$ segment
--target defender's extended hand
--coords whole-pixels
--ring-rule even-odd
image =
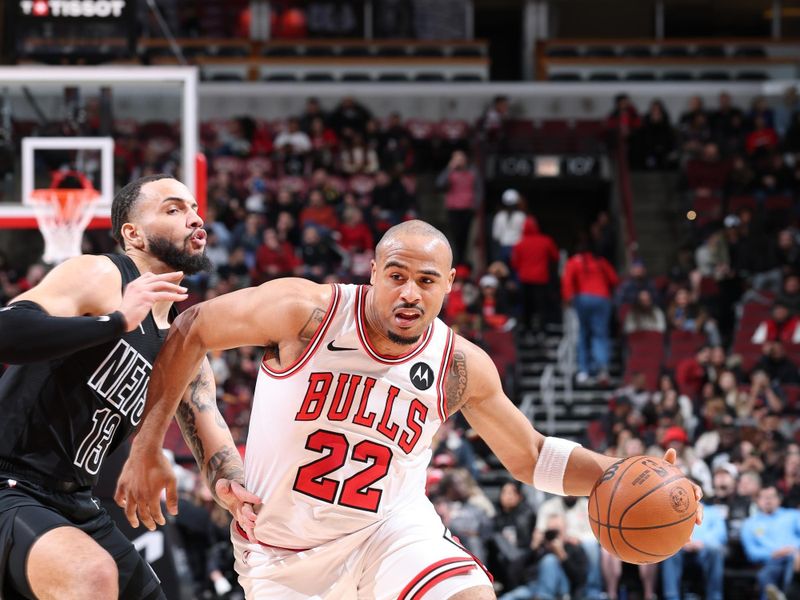
[[[170,462],[160,450],[152,453],[132,452],[125,464],[118,480],[114,501],[124,510],[131,527],[137,528],[140,521],[150,531],[155,530],[156,525],[165,525],[165,519],[161,511],[160,499],[162,490],[166,489],[167,509],[172,516],[177,514],[178,497],[175,476]]]

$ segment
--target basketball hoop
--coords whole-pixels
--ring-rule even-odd
[[[101,197],[99,192],[91,188],[76,189],[68,188],[46,188],[33,190],[29,199],[34,211],[37,222],[45,242],[43,261],[49,264],[57,264],[71,257],[81,255],[82,235],[92,218],[95,206]]]

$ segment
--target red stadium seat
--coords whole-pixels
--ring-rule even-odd
[[[245,161],[239,158],[228,156],[220,156],[212,159],[212,171],[216,173],[219,172],[226,172],[232,175],[236,175],[237,176],[243,174],[245,170]]]
[[[747,209],[755,211],[757,207],[757,202],[754,196],[731,196],[728,200],[728,213],[735,213],[743,209]]]
[[[458,141],[468,139],[470,131],[470,126],[468,122],[464,120],[449,120],[447,119],[440,122],[436,128],[436,131],[443,139],[451,141]]]
[[[375,181],[371,176],[365,175],[353,175],[349,181],[349,190],[358,195],[370,195],[375,187]]]
[[[420,119],[409,119],[405,125],[412,138],[416,140],[429,140],[435,136],[436,132],[436,126],[431,121]]]

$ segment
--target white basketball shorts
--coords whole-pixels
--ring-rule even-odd
[[[483,566],[451,537],[428,500],[396,513],[360,531],[307,550],[296,551],[249,542],[233,524],[232,537],[236,561],[235,567],[248,600],[445,600],[463,590],[477,586],[492,586],[490,576]]]

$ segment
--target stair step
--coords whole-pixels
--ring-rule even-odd
[[[576,417],[593,418],[599,416],[603,413],[606,406],[583,404],[575,404],[571,406],[556,403],[553,408],[553,413],[556,418],[565,418],[572,419]],[[548,411],[547,407],[540,404],[534,407],[533,414],[535,418],[546,418]]]

